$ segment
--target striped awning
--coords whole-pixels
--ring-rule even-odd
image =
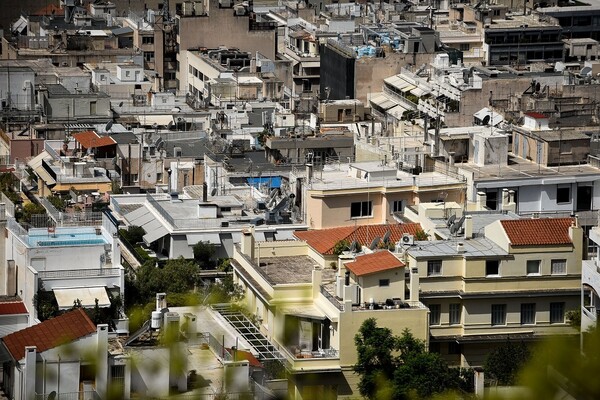
[[[397,103],[389,97],[382,93],[380,93],[370,98],[370,103],[384,110],[387,110],[397,105]]]

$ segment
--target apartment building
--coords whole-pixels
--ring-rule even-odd
[[[306,215],[306,221],[311,229],[319,229],[346,226],[381,224],[395,221],[394,214],[403,211],[404,207],[422,202],[441,201],[441,200],[462,202],[466,188],[466,183],[458,177],[454,178],[440,172],[425,172],[415,175],[387,165],[383,162],[361,162],[346,164],[330,164],[317,171],[307,170],[307,183],[303,188],[303,211]]]
[[[416,241],[403,249],[409,267],[418,269],[420,277],[420,298],[430,311],[430,349],[439,352],[452,364],[473,367],[482,365],[491,348],[507,340],[538,341],[549,335],[575,335],[565,316],[567,311],[578,309],[580,300],[579,287],[581,279],[583,248],[583,231],[576,218],[520,219],[512,212],[498,213],[464,212],[461,208],[448,207],[444,215],[432,213],[437,206],[432,205],[426,209],[419,209],[418,213],[424,228],[440,239],[427,242]],[[455,223],[462,224],[462,228],[450,229]],[[429,222],[422,219],[423,215],[430,215]]]
[[[254,240],[254,226],[242,231],[242,241],[233,254],[234,281],[244,287],[248,308],[258,316],[260,332],[284,361],[289,374],[288,393],[290,399],[308,399],[317,397],[331,399],[341,396],[356,396],[358,379],[352,368],[357,359],[354,336],[365,319],[375,317],[379,326],[388,327],[397,335],[407,328],[419,339],[428,341],[428,310],[418,299],[418,274],[410,274],[410,297],[405,288],[405,264],[388,250],[372,252],[368,250],[361,254],[348,254],[342,257],[335,269],[330,266],[323,266],[323,259],[302,241],[263,242]]]

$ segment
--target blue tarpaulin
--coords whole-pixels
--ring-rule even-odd
[[[265,177],[247,178],[247,182],[248,184],[257,188],[260,186],[264,186],[265,185],[269,187],[270,188],[279,188],[281,185],[281,177],[276,176],[278,177]]]

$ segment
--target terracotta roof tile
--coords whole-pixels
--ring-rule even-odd
[[[548,117],[541,113],[537,112],[529,112],[524,115],[526,115],[535,119],[547,119]]]
[[[389,229],[390,233],[390,241],[395,242],[399,241],[404,233],[415,234],[417,230],[421,230],[420,223],[405,223],[403,224],[392,224],[370,225],[333,228],[319,230],[299,231],[295,231],[294,234],[298,239],[306,241],[313,249],[321,254],[328,255],[333,254],[333,248],[337,242],[344,239],[350,242],[356,240],[363,246],[369,246],[375,237],[382,238]]]
[[[357,276],[361,276],[375,273],[397,268],[403,267],[406,265],[396,257],[388,250],[384,250],[365,255],[359,256],[354,259],[356,260],[345,264],[346,268]]]
[[[87,149],[92,148],[96,148],[113,145],[117,143],[112,137],[108,136],[99,136],[96,132],[92,131],[85,131],[71,135],[76,141],[80,143],[82,147]]]
[[[62,315],[45,321],[41,323],[5,336],[1,339],[12,356],[16,360],[24,359],[26,346],[36,346],[38,352],[42,352],[60,345],[71,342],[78,339],[96,332],[96,327],[83,310],[79,308]]]
[[[553,245],[560,245],[573,244],[569,234],[569,228],[573,222],[573,218],[541,218],[537,219],[503,220],[501,223],[509,239],[511,245],[516,246]]]
[[[23,314],[27,314],[28,312],[23,302],[19,301],[12,301],[10,302],[0,302],[0,315],[10,315]]]

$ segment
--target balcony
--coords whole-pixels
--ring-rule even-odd
[[[301,370],[303,371],[318,370],[322,371],[327,369],[336,370],[340,370],[339,355],[338,350],[332,348],[328,349],[321,349],[317,351],[302,351],[296,352],[294,346],[277,346],[279,351],[285,358],[287,367],[292,370]]]

